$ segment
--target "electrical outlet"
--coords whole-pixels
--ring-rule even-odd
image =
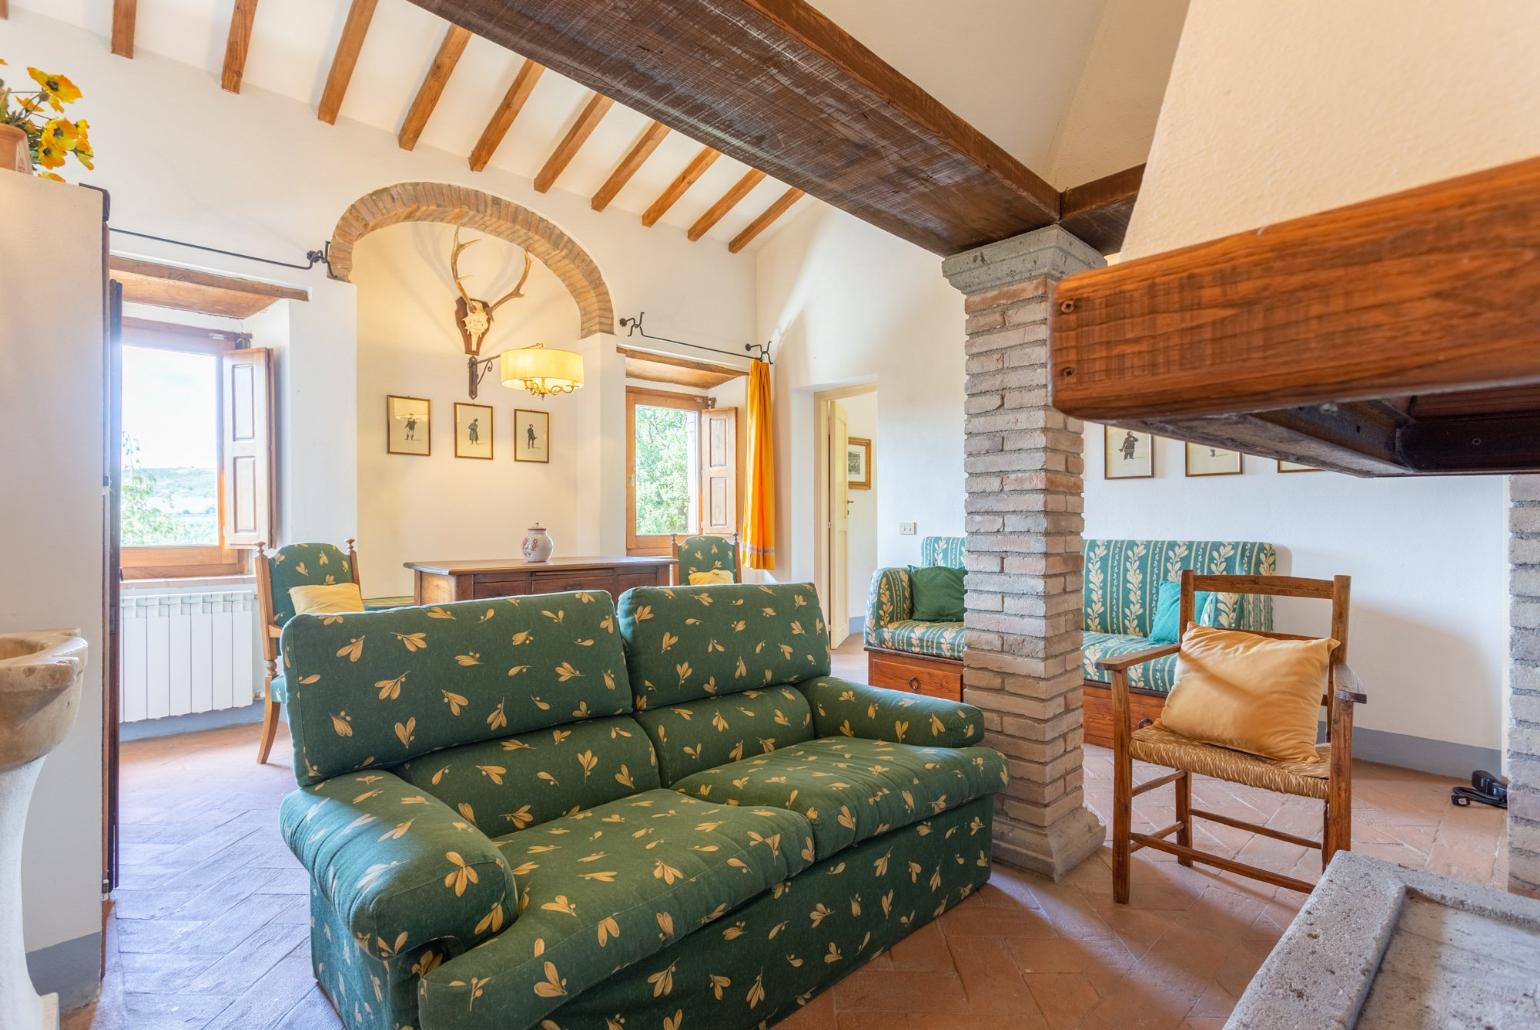
[[[914,522],[900,522],[898,528],[899,535],[908,536],[916,535],[918,525]]]

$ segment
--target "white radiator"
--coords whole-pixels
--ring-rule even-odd
[[[255,595],[251,589],[201,590],[178,593],[133,593],[126,583],[121,601],[121,719],[123,723],[247,706],[255,700],[260,685],[258,656],[255,650]]]

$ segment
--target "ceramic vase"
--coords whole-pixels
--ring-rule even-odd
[[[22,1030],[55,1030],[58,1026],[57,995],[39,998],[29,978],[23,939],[21,866],[22,837],[32,793],[46,756],[66,737],[78,713],[87,652],[86,642],[72,629],[0,634],[0,900],[0,1001],[0,1026]]]
[[[30,155],[29,141],[25,132],[18,127],[6,124],[0,124],[0,170],[12,170],[31,175],[34,170]]]
[[[530,562],[544,562],[550,559],[553,548],[553,542],[546,529],[537,524],[529,529],[522,545],[522,552],[525,559]]]

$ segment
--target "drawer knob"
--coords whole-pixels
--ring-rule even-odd
[[[920,682],[917,677],[910,677],[908,684],[909,688],[913,691],[918,691],[920,688]]]

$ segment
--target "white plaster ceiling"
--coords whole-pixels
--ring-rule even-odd
[[[1093,54],[1121,6],[1132,3],[1162,8],[1159,20],[1179,26],[1187,0],[811,0],[814,4],[881,56],[1060,189],[1077,183],[1054,181],[1054,169],[1064,163],[1057,150],[1088,68],[1116,76],[1124,62],[1095,62]],[[395,134],[441,42],[448,23],[405,0],[380,0],[340,115]],[[347,0],[262,0],[257,9],[244,82],[317,107],[349,5]],[[417,145],[468,156],[523,59],[480,37],[472,37]],[[231,0],[139,0],[136,47],[219,75],[231,11]],[[533,179],[587,99],[585,87],[547,70],[491,162],[500,169]],[[552,188],[591,197],[650,121],[645,116],[616,104]],[[674,131],[667,136],[609,207],[616,217],[637,216],[650,205],[698,151],[700,145]],[[726,156],[719,158],[662,220],[685,229],[749,169]],[[14,5],[85,28],[105,38],[110,35],[112,0],[12,0]],[[728,242],[785,190],[784,184],[766,178],[706,235],[708,239]],[[1128,133],[1135,143],[1089,161],[1102,175],[1142,161],[1153,129],[1153,112]],[[1158,112],[1170,55],[1121,84],[1124,91],[1151,98],[1144,108]],[[1069,161],[1077,176],[1086,170],[1087,160]],[[762,244],[786,218],[755,241]]]

